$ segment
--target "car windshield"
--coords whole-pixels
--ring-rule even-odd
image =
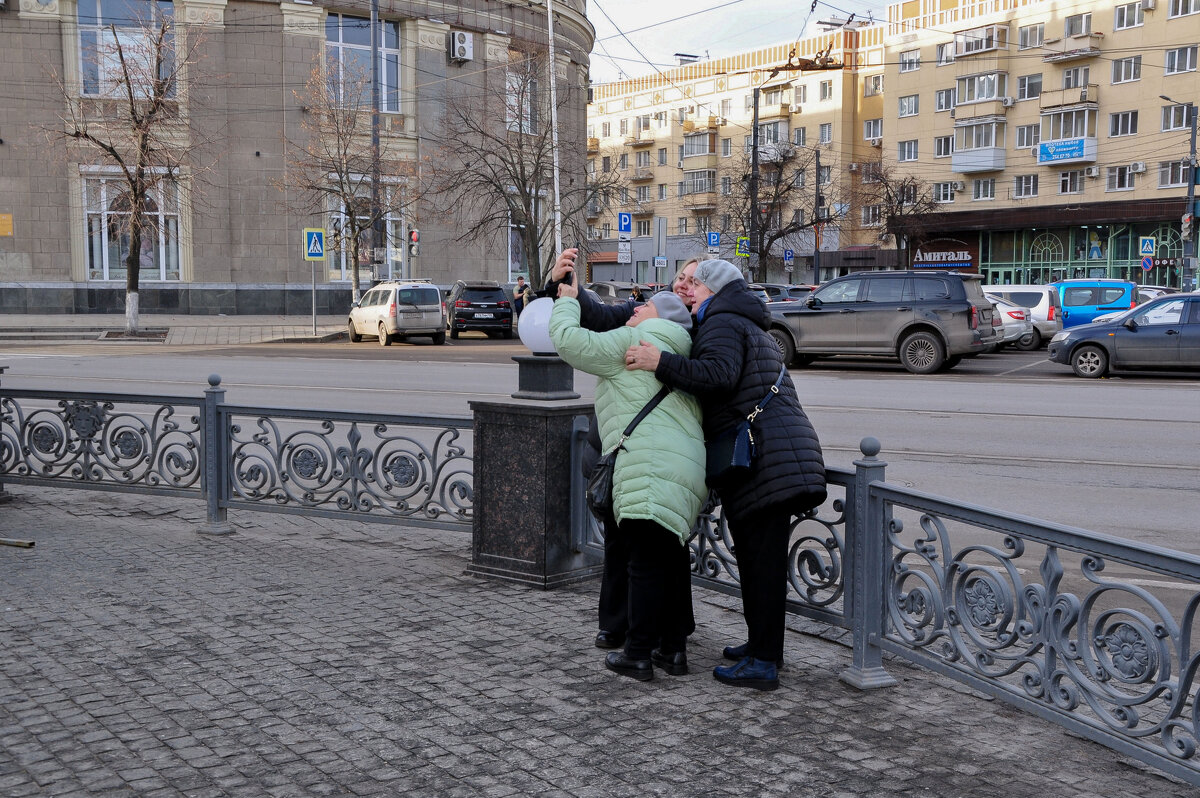
[[[398,293],[398,300],[400,304],[419,305],[434,305],[440,303],[440,295],[437,289],[433,287],[421,288],[401,289]]]
[[[476,289],[472,288],[466,288],[463,292],[463,298],[470,302],[487,302],[491,303],[503,301],[505,298],[502,292],[497,288]]]

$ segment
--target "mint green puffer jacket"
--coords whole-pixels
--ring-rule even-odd
[[[653,520],[685,541],[708,494],[704,471],[705,453],[699,405],[694,396],[675,389],[635,428],[616,457],[614,472],[614,510],[618,523],[627,519]],[[686,357],[692,348],[690,335],[680,324],[652,317],[635,327],[623,327],[598,334],[579,327],[580,305],[572,298],[557,299],[550,320],[550,335],[561,358],[575,368],[597,376],[595,407],[605,454],[614,448],[626,426],[662,386],[650,371],[624,369],[624,355],[629,346],[641,340]]]

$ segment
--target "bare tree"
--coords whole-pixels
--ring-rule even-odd
[[[150,212],[155,191],[185,177],[195,186],[199,173],[209,168],[198,161],[197,153],[205,150],[198,131],[187,122],[198,110],[191,101],[198,81],[202,35],[196,27],[178,25],[153,4],[146,4],[150,16],[115,20],[88,37],[83,48],[79,79],[55,76],[55,82],[65,101],[61,128],[45,131],[52,139],[66,139],[77,158],[113,168],[123,182],[123,194],[111,204],[110,224],[122,250],[126,280],[126,332],[136,334],[139,324],[139,280],[147,243],[152,244],[165,232],[157,230]]]
[[[549,115],[549,92],[544,89],[547,73],[545,52],[535,48],[510,58],[506,71],[492,70],[484,74],[475,94],[448,98],[443,129],[455,132],[427,159],[432,201],[446,214],[458,217],[462,240],[490,232],[513,231],[512,249],[519,247],[527,262],[531,284],[541,285],[554,260],[553,177],[553,143]],[[562,140],[560,171],[560,207],[565,247],[585,240],[584,208],[590,201],[603,206],[621,179],[617,172],[585,174],[581,130],[572,131],[571,109],[578,108],[580,87],[565,85],[556,93]]]
[[[890,240],[897,252],[897,264],[899,268],[908,268],[909,254],[921,241],[930,227],[930,217],[939,209],[933,198],[931,186],[925,181],[892,165],[886,165],[879,161],[863,163],[859,171],[859,183],[855,191],[857,202],[861,208],[875,208],[866,212],[879,226],[881,246]]]
[[[320,63],[313,69],[303,91],[295,93],[305,111],[300,140],[287,139],[286,175],[277,187],[289,187],[288,196],[299,196],[290,211],[330,217],[327,252],[346,252],[351,265],[352,301],[360,300],[360,266],[371,260],[374,231],[384,229],[389,218],[396,218],[415,201],[417,193],[410,179],[414,173],[412,162],[388,155],[372,141],[371,75],[349,63],[337,65]],[[392,243],[404,247],[402,239]],[[379,189],[375,192],[377,174]]]

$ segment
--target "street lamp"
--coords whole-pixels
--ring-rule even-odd
[[[1190,275],[1189,283],[1195,280],[1196,273],[1195,262],[1195,246],[1193,235],[1197,152],[1197,109],[1193,102],[1181,103],[1165,95],[1159,95],[1160,98],[1172,104],[1185,106],[1189,118],[1190,130],[1190,148],[1186,173],[1187,184],[1186,205],[1181,221],[1181,231],[1183,242],[1183,253],[1184,261],[1180,279],[1182,288],[1184,288],[1184,277]]]

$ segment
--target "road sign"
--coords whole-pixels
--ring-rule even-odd
[[[632,256],[631,252],[627,251],[622,252],[618,250],[617,257],[617,264],[628,264],[632,263]]]
[[[317,228],[305,228],[303,232],[305,245],[305,260],[314,261],[325,260],[325,230]]]
[[[620,241],[629,241],[631,236],[632,224],[632,214],[623,212],[618,214],[618,237]]]
[[[1150,271],[1153,267],[1153,258],[1148,256],[1144,256],[1141,260],[1141,266],[1144,271]]]
[[[736,248],[735,252],[737,256],[747,257],[750,255],[749,248],[749,237],[739,236],[736,240]]]
[[[720,247],[709,247],[707,251],[709,255],[713,255],[715,256],[720,254]]]
[[[791,265],[785,265],[784,269],[785,273],[791,273],[794,271],[794,267]]]
[[[1156,245],[1156,238],[1152,236],[1139,236],[1139,252],[1142,257],[1155,255]]]
[[[720,232],[707,232],[707,238],[708,246],[710,249],[719,247],[720,241]]]
[[[628,254],[631,253],[631,241],[618,241],[618,253]]]
[[[656,256],[654,259],[654,267],[657,269],[665,269],[667,266],[667,258],[664,256]]]
[[[784,251],[783,260],[786,267],[791,267],[794,262],[794,251],[790,249],[785,249]]]

